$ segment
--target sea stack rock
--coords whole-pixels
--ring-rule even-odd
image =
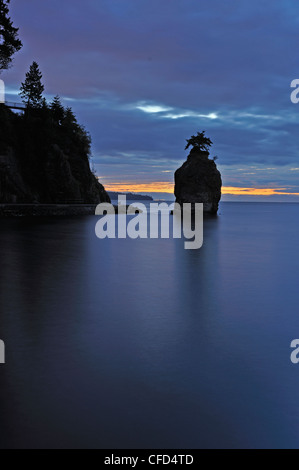
[[[184,203],[204,203],[204,212],[208,214],[217,214],[221,193],[222,182],[221,175],[214,160],[209,159],[209,152],[193,147],[186,161],[175,173],[175,190],[176,202],[181,205]]]

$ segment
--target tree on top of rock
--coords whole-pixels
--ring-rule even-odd
[[[22,43],[18,37],[18,28],[14,27],[11,19],[9,16],[9,6],[10,0],[0,0],[0,74],[2,70],[8,69],[12,61],[12,57],[15,53],[21,49]]]
[[[27,108],[31,107],[34,108],[38,108],[42,107],[43,101],[43,96],[44,86],[42,83],[42,73],[40,72],[38,64],[35,62],[33,62],[29,70],[26,74],[25,82],[21,84],[20,93],[20,97],[21,95],[23,101],[27,106]]]
[[[205,131],[201,132],[198,132],[196,136],[191,136],[191,138],[186,140],[187,142],[185,149],[186,151],[191,145],[193,149],[197,149],[200,151],[204,151],[209,152],[209,148],[210,148],[213,142],[207,137],[205,135]]]

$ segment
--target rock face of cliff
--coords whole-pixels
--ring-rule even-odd
[[[29,174],[29,167],[25,170],[13,150],[13,148],[8,148],[5,154],[0,155],[0,204],[7,203],[20,204],[97,204],[101,202],[110,202],[110,199],[104,188],[97,180],[95,176],[91,173],[88,162],[80,162],[81,171],[74,174],[74,170],[68,156],[57,146],[53,145],[47,155],[44,155],[44,168],[38,173],[34,171],[32,175]]]
[[[111,201],[104,188],[90,170],[89,157],[90,142],[84,130],[76,122],[69,125],[54,124],[48,111],[42,116],[40,110],[38,115],[24,116],[16,115],[4,106],[0,104],[0,203],[27,204],[96,204]]]
[[[180,204],[187,203],[204,203],[204,213],[217,214],[218,209],[221,196],[221,192],[222,182],[221,175],[214,161],[209,159],[209,152],[203,151],[193,147],[185,163],[175,172],[175,190],[176,202]]]

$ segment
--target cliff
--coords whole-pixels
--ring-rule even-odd
[[[71,110],[64,110],[58,120],[51,109],[46,104],[40,109],[33,109],[25,114],[15,114],[3,105],[0,105],[0,203],[29,204],[97,204],[101,202],[110,202],[110,199],[104,188],[90,170],[89,158],[90,152],[90,138],[82,126],[78,124]]]
[[[217,214],[220,198],[221,200],[221,190],[222,184],[221,175],[214,161],[209,159],[209,152],[200,150],[195,147],[191,151],[186,162],[175,172],[175,192],[176,200],[179,204],[188,203],[204,203],[204,213]]]

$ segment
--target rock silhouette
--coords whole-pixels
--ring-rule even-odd
[[[186,161],[175,173],[175,190],[176,202],[181,205],[184,203],[204,203],[204,213],[217,214],[221,196],[222,178],[214,160],[209,159],[209,152],[201,150],[199,148],[193,147]]]
[[[46,108],[45,117],[39,109],[28,116],[16,115],[3,105],[0,105],[0,203],[25,204],[98,204],[102,202],[110,202],[110,197],[90,169],[89,154],[89,142],[83,129],[76,122],[72,126],[56,125],[51,118],[50,111]]]

